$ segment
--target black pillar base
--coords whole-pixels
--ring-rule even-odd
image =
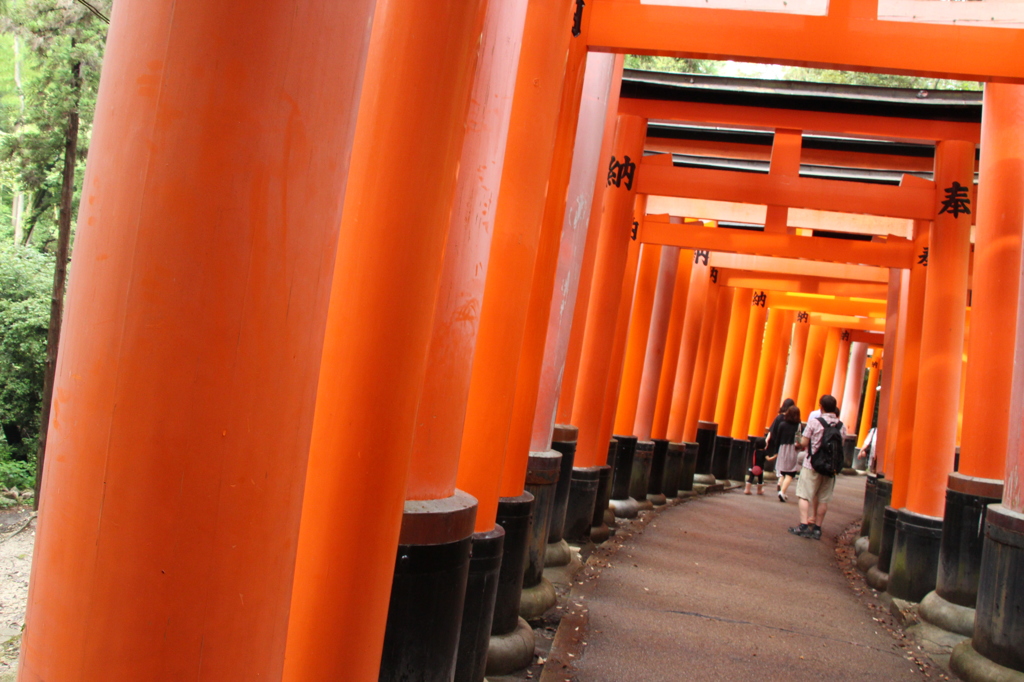
[[[939,554],[942,532],[942,518],[919,514],[904,508],[897,511],[895,534],[889,568],[889,579],[887,591],[893,597],[913,602],[919,602],[930,592],[935,589],[938,570]]]
[[[615,454],[615,461],[612,473],[612,491],[609,506],[617,518],[635,518],[639,511],[639,505],[636,500],[630,497],[629,490],[635,452],[638,439],[634,436],[617,435],[612,438],[618,443]]]
[[[553,450],[542,452],[530,452],[525,490],[532,494],[535,500],[527,548],[527,557],[523,579],[523,592],[520,598],[520,616],[528,620],[538,617],[555,604],[555,590],[543,577],[546,550],[558,481],[561,468],[561,454]]]
[[[683,446],[679,485],[679,495],[681,496],[693,490],[694,478],[696,462],[699,455],[697,443],[685,442],[681,445]]]
[[[668,496],[677,497],[682,476],[683,458],[683,445],[680,443],[668,443],[668,441],[662,441],[666,443],[666,455],[663,479],[663,489]]]
[[[949,475],[940,552],[936,593],[946,601],[965,607],[975,608],[984,540],[985,519],[988,505],[1000,503],[1002,496],[1002,481],[970,477],[954,472]]]
[[[505,536],[492,625],[491,634],[500,636],[513,633],[519,625],[519,606],[523,583],[523,568],[526,563],[527,551],[535,497],[528,491],[517,497],[499,499],[497,522],[505,532]]]
[[[1024,514],[1009,509],[1000,504],[993,504],[987,508],[985,538],[978,588],[975,627],[972,645],[976,652],[993,663],[1018,672],[1024,672]]]
[[[715,449],[715,441],[718,430],[718,424],[714,422],[702,421],[698,421],[695,439],[698,446],[697,456],[695,466],[695,474],[711,477],[712,473],[712,467]]]
[[[651,510],[654,505],[648,498],[648,490],[651,471],[653,464],[653,455],[655,445],[653,441],[638,441],[634,453],[633,464],[631,472],[629,493],[630,497],[638,501],[640,509]]]
[[[667,500],[663,485],[665,469],[666,455],[669,443],[666,439],[651,439],[654,445],[651,463],[651,470],[648,482],[647,497],[654,505],[659,506],[665,504]],[[674,498],[674,489],[671,494]]]
[[[731,446],[728,464],[728,479],[733,482],[738,483],[742,483],[745,479],[746,474],[751,462],[749,441],[742,439],[733,439]]]
[[[857,435],[847,435],[844,439],[843,443],[844,449],[844,468],[850,473],[857,473],[854,468],[855,452],[857,439]]]
[[[492,531],[473,534],[471,538],[471,551],[454,682],[481,682],[484,678],[505,535],[504,528],[496,525]]]
[[[466,592],[470,550],[477,505],[476,498],[457,490],[454,496],[438,500],[407,501],[405,505],[387,619],[379,681],[447,682],[454,676]]]
[[[715,444],[713,453],[712,468],[711,472],[717,481],[723,482],[728,478],[729,470],[729,459],[733,440],[731,437],[718,435],[714,438]]]
[[[894,540],[897,514],[897,510],[887,505],[882,510],[882,520],[878,522],[879,534],[879,550],[877,554],[878,558],[876,565],[869,568],[866,574],[866,579],[869,585],[879,591],[886,591],[888,587],[890,566]],[[879,492],[881,492],[881,481],[879,481]],[[877,504],[882,504],[880,499]]]
[[[575,426],[555,424],[551,448],[562,455],[559,477],[556,487],[548,538],[548,544],[559,544],[564,537],[564,527],[578,435],[578,430]]]
[[[879,474],[876,483],[875,500],[869,525],[869,547],[868,551],[877,556],[881,556],[881,549],[884,526],[883,522],[885,509],[890,505],[892,493],[892,481],[885,479]],[[883,568],[888,569],[888,560]]]
[[[875,505],[877,484],[879,477],[873,474],[868,474],[866,482],[860,536],[868,536]]]
[[[611,536],[612,531],[605,521],[605,512],[608,508],[610,499],[611,481],[611,467],[607,465],[599,467],[599,480],[594,509],[589,535],[590,541],[599,544],[607,540]]]
[[[585,544],[590,536],[591,523],[594,517],[594,510],[597,502],[601,467],[572,468],[569,492],[566,511],[563,536],[568,542],[576,544]]]

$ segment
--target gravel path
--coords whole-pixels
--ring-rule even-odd
[[[0,681],[14,678],[11,674],[16,668],[21,634],[24,621],[35,533],[35,514],[29,509],[17,509],[0,512]]]

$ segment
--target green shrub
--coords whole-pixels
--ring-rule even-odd
[[[15,487],[21,490],[33,489],[35,481],[35,467],[33,463],[17,461],[0,461],[0,487],[5,488]]]

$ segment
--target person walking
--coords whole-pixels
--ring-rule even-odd
[[[797,436],[800,427],[801,417],[799,407],[792,403],[787,409],[776,430],[778,453],[778,457],[776,461],[776,473],[779,481],[778,496],[781,502],[788,502],[787,491],[798,472],[800,467],[800,456],[796,446]]]
[[[812,465],[812,459],[825,444],[826,434],[830,442],[838,430],[840,452],[843,438],[847,435],[845,427],[839,419],[836,399],[830,395],[822,395],[819,401],[822,415],[814,420],[809,420],[796,447],[798,451],[805,452],[797,488],[797,494],[799,502],[800,525],[788,528],[790,533],[802,537],[821,540],[822,526],[835,486],[835,475],[829,475],[815,470]]]
[[[777,455],[768,456],[766,450],[766,440],[758,438],[754,443],[754,450],[751,462],[751,467],[748,469],[744,493],[747,495],[751,494],[752,485],[756,483],[758,495],[763,495],[764,468],[767,461],[771,461],[775,459]]]

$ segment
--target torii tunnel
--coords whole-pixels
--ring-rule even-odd
[[[310,0],[294,3],[187,0],[118,0],[114,5],[81,204],[55,388],[19,677],[20,681],[479,680],[529,665],[535,636],[525,620],[550,609],[556,596],[543,568],[573,562],[570,546],[604,541],[616,517],[743,478],[751,446],[790,397],[806,418],[824,394],[836,396],[853,468],[873,426],[859,562],[874,587],[919,606],[922,619],[969,638],[953,651],[952,669],[965,680],[1024,679],[1024,334],[1018,331],[1024,198],[1024,25],[1011,3],[845,0],[817,2],[645,0]],[[985,93],[914,91],[624,71],[624,54],[728,60],[983,81]]]

